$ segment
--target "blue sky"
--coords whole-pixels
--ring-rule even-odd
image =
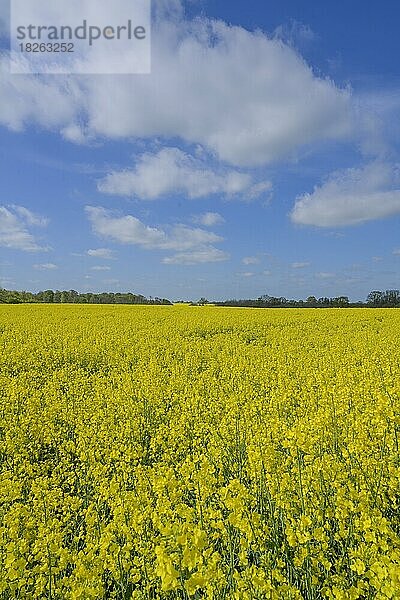
[[[399,156],[400,110],[399,37],[400,4],[393,0],[378,2],[253,1],[249,2],[154,0],[152,75],[99,76],[9,75],[3,54],[0,83],[1,196],[0,205],[0,286],[12,289],[75,289],[79,291],[129,291],[174,299],[256,297],[264,293],[294,297],[343,295],[363,300],[371,289],[400,288],[400,165]]]

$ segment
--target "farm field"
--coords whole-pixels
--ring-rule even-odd
[[[0,599],[96,600],[101,599],[191,599],[343,600],[400,598],[400,311],[379,309],[236,309],[180,306],[168,307],[45,305],[0,306]]]

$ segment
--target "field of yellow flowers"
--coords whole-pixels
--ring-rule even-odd
[[[178,306],[170,307],[43,305],[0,306],[0,596],[1,600],[194,599],[342,600],[400,598],[400,415],[400,311],[379,309],[265,310]]]

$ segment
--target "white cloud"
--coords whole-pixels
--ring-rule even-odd
[[[111,267],[107,266],[93,266],[91,269],[95,271],[110,271],[111,269]]]
[[[199,198],[215,194],[223,194],[229,196],[240,194],[247,194],[252,198],[271,188],[270,182],[262,182],[255,185],[251,176],[234,170],[222,169],[217,171],[208,167],[205,162],[186,153],[177,148],[170,147],[163,149],[156,153],[146,153],[140,156],[134,169],[110,172],[98,185],[99,191],[109,194],[125,196],[135,196],[144,200],[152,200],[172,194],[182,194],[192,199]]]
[[[133,244],[149,249],[180,250],[184,251],[198,246],[201,244],[214,243],[222,240],[222,238],[213,233],[197,228],[193,228],[178,224],[170,228],[169,232],[160,228],[147,226],[134,216],[128,215],[120,217],[101,207],[86,206],[86,211],[95,233],[101,236],[110,238],[122,244]]]
[[[388,155],[391,147],[397,143],[400,131],[400,126],[398,117],[400,108],[400,90],[398,86],[392,87],[385,87],[379,86],[377,89],[362,91],[358,90],[354,97],[354,103],[358,120],[357,127],[360,139],[360,148],[365,155],[383,157]]]
[[[189,143],[201,144],[225,162],[239,166],[258,166],[292,155],[302,147],[311,143],[347,137],[352,129],[351,92],[339,89],[331,80],[318,77],[293,48],[276,38],[270,38],[261,32],[250,32],[240,27],[229,26],[223,22],[203,18],[188,22],[178,17],[177,21],[157,21],[152,38],[152,74],[148,76],[56,77],[9,76],[5,60],[0,85],[1,103],[0,122],[17,131],[30,123],[58,131],[68,139],[80,143],[84,138],[114,139],[153,138],[157,136],[166,139],[178,138]]]
[[[323,185],[314,188],[312,193],[298,197],[290,217],[295,223],[323,227],[329,227],[353,225],[394,215],[400,213],[400,173],[398,167],[380,162],[375,162],[358,169],[349,169],[333,173]]]
[[[243,272],[239,273],[240,276],[245,278],[249,278],[254,276],[256,274],[253,272]]]
[[[11,205],[10,207],[29,225],[41,227],[45,227],[49,224],[49,219],[35,214],[25,207],[17,205]]]
[[[112,250],[105,248],[100,248],[96,249],[89,249],[87,252],[88,255],[92,257],[110,260],[114,258],[114,253]]]
[[[33,225],[38,225],[43,226],[47,224],[48,220],[34,214],[24,207],[12,205],[8,207],[0,206],[0,246],[30,252],[47,250],[47,248],[40,246],[33,235],[29,230],[29,226]]]
[[[196,215],[193,218],[193,222],[200,225],[209,227],[220,224],[225,222],[224,218],[218,213],[214,212],[207,212],[202,214]]]
[[[100,38],[91,46],[91,52],[86,54],[77,42],[68,60],[57,59],[56,55],[49,60],[38,61],[29,53],[13,53],[11,57],[14,73],[26,73],[35,72],[36,65],[44,71],[56,73],[69,72],[95,74],[148,72],[149,65],[147,49],[151,49],[146,42],[138,46],[122,36],[117,44]],[[148,28],[146,10],[141,9],[140,5],[151,3],[137,2],[133,12],[131,0],[115,0],[110,11],[110,2],[87,0],[69,0],[61,4],[61,12],[59,2],[13,2],[13,11],[15,22],[34,23],[50,23],[60,26],[67,23],[72,26],[80,25],[84,17],[88,23],[93,23],[102,28],[110,24],[125,23],[129,16]]]
[[[335,273],[329,272],[320,272],[315,275],[318,279],[331,279],[335,277],[336,276]]]
[[[393,255],[400,256],[400,249],[396,249],[393,251]],[[375,261],[376,259],[377,258],[379,257],[374,257]]]
[[[58,269],[58,266],[56,264],[52,263],[45,263],[43,264],[34,264],[33,267],[34,268],[38,270],[45,270],[43,271],[50,270],[54,270]]]
[[[267,197],[268,201],[270,198],[271,200],[273,187],[272,182],[268,181],[262,181],[254,184],[246,194],[246,197],[251,200],[257,198],[261,195],[268,192]]]
[[[273,273],[269,270],[264,270],[263,273],[263,275],[268,276],[269,276]]]
[[[209,247],[204,249],[188,252],[178,253],[170,257],[166,257],[161,261],[165,264],[183,264],[187,265],[207,263],[212,263],[225,261],[229,259],[229,254],[219,249],[213,247]]]
[[[317,37],[310,27],[310,26],[295,20],[291,20],[291,21],[283,25],[277,27],[274,32],[275,37],[293,46],[300,46],[315,41]]]
[[[242,263],[245,265],[250,265],[259,264],[260,260],[258,257],[252,256],[247,256],[249,257],[245,257],[242,259]]]
[[[0,57],[0,95],[2,99],[0,106],[0,123],[15,131],[20,131],[30,124],[36,124],[46,129],[62,131],[63,128],[73,123],[77,117],[77,112],[83,101],[82,90],[78,85],[78,81],[73,81],[72,79],[28,76],[16,76],[9,73],[8,57],[3,53]]]
[[[307,267],[311,265],[310,264],[309,262],[293,262],[291,265],[292,268],[295,269],[302,269]]]
[[[154,4],[153,8],[154,10],[154,16],[157,22],[161,22],[167,20],[171,20],[177,22],[183,18],[184,14],[183,0],[158,0]]]
[[[207,256],[213,258],[215,263],[215,258],[220,251],[215,248],[212,244],[222,241],[221,237],[212,232],[179,224],[163,228],[147,226],[137,218],[131,215],[119,216],[109,210],[99,207],[87,206],[86,211],[94,232],[98,235],[122,244],[132,244],[147,250],[156,250],[175,251],[179,253],[180,257],[166,257],[177,260],[186,260],[183,254],[191,253],[192,259],[196,254],[196,262],[211,262],[206,260]]]

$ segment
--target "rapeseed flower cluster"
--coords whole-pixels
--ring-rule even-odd
[[[0,596],[1,600],[182,599],[355,600],[400,598],[400,413],[400,312],[379,309],[279,310],[226,309],[214,307],[60,306],[25,305],[0,307]]]

